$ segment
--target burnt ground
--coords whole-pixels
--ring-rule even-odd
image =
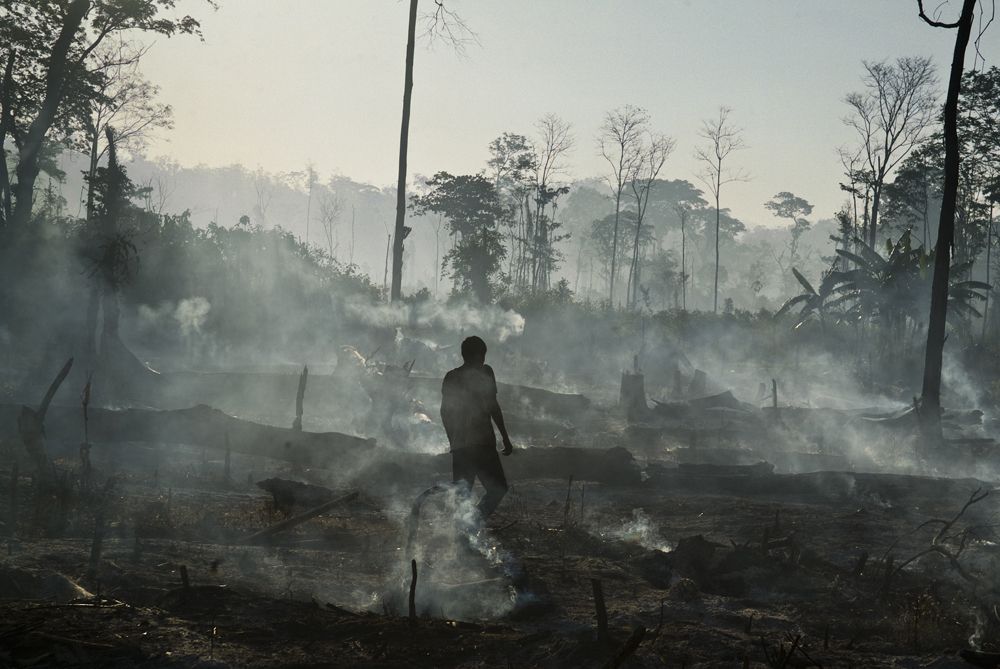
[[[415,622],[406,615],[410,574],[405,525],[409,504],[421,489],[362,491],[358,498],[260,545],[248,545],[247,536],[285,517],[253,482],[252,463],[234,462],[231,482],[201,452],[181,450],[154,470],[128,466],[127,449],[94,454],[99,482],[114,468],[116,482],[106,495],[71,484],[63,497],[38,498],[28,476],[19,479],[17,536],[5,544],[0,580],[0,666],[689,667],[880,667],[967,666],[955,654],[975,640],[987,651],[996,636],[983,606],[999,550],[992,537],[998,501],[991,496],[974,504],[937,540],[943,550],[899,566],[931,546],[943,520],[951,520],[981,482],[849,472],[775,476],[754,468],[682,469],[648,463],[642,485],[625,487],[561,480],[518,480],[482,536],[485,552],[459,542],[424,545],[419,555]],[[606,602],[609,635],[598,638],[593,581],[599,580]],[[431,504],[422,522],[421,533],[456,522]],[[91,564],[96,513],[105,509],[101,559]],[[2,471],[0,496],[10,499],[10,474]]]

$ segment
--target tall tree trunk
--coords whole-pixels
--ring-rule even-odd
[[[404,88],[400,142],[395,229],[392,253],[392,271],[391,300],[395,301],[401,299],[401,291],[404,241],[406,236],[405,224],[406,198],[405,190],[407,163],[408,137],[413,81],[413,73],[415,30],[417,15],[418,0],[410,0]]]
[[[881,182],[876,182],[872,189],[872,195],[871,214],[869,224],[869,234],[868,243],[871,248],[875,249],[877,241],[877,224],[879,212],[881,191]]]
[[[11,107],[13,100],[13,74],[15,58],[14,48],[9,48],[7,56],[3,78],[0,82],[0,226],[10,220],[12,212],[12,205],[10,176],[7,164],[6,142],[8,135],[15,136],[16,128],[13,127],[13,111]]]
[[[944,113],[945,156],[944,183],[931,292],[931,300],[920,408],[921,425],[926,438],[937,441],[941,440],[940,401],[943,354],[945,340],[951,252],[953,246],[960,160],[957,127],[958,102],[966,50],[971,31],[976,0],[964,0],[959,21]]]
[[[686,287],[687,283],[686,268],[686,217],[681,217],[682,248],[681,276],[682,288],[682,310],[686,312]]]
[[[717,187],[716,192],[716,214],[715,237],[715,257],[714,288],[713,313],[717,313],[718,301],[719,268],[720,256],[720,203],[719,190]]]
[[[628,299],[628,306],[634,308],[637,302],[638,284],[638,268],[639,244],[642,221],[641,214],[637,218],[637,223],[634,240],[634,245],[630,269],[627,289]]]
[[[610,274],[609,306],[614,308],[614,299],[615,277],[617,269],[617,254],[620,212],[621,188],[616,192],[615,207],[615,221],[613,235],[613,239]]]
[[[86,210],[88,223],[93,224],[94,218],[94,181],[97,173],[98,163],[98,147],[99,133],[97,128],[89,128],[88,132],[90,136],[90,153],[88,170]]]
[[[39,112],[29,127],[24,143],[19,150],[19,157],[16,169],[17,181],[13,191],[15,201],[11,219],[12,227],[23,230],[30,219],[35,181],[39,173],[39,158],[44,140],[53,122],[64,93],[64,85],[68,70],[68,53],[77,32],[90,8],[90,0],[72,0],[66,11],[59,34],[53,46],[46,77],[46,90]]]
[[[987,245],[985,283],[989,285],[991,276],[991,263],[993,239],[993,228],[994,206],[991,200],[990,207],[988,224]],[[989,310],[990,296],[992,287],[985,292],[985,300],[982,321],[982,338],[984,345],[986,340]]]

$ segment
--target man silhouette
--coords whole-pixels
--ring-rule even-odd
[[[493,427],[494,422],[502,435],[504,456],[510,455],[513,449],[497,399],[497,385],[492,367],[485,364],[487,348],[485,342],[477,336],[471,336],[462,341],[461,348],[464,365],[446,373],[442,386],[441,416],[450,444],[453,461],[453,482],[465,481],[470,490],[477,475],[486,491],[478,506],[481,517],[485,519],[496,509],[508,488],[502,465],[496,449],[496,439]]]

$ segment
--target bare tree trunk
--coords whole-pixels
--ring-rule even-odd
[[[40,171],[39,158],[45,137],[53,122],[64,92],[64,82],[68,72],[67,56],[74,38],[90,8],[90,0],[72,0],[66,11],[59,34],[53,46],[46,77],[46,91],[38,114],[29,127],[24,143],[20,148],[16,173],[18,181],[12,192],[15,200],[11,219],[12,227],[24,229],[30,219],[35,181]]]
[[[993,227],[994,205],[990,201],[990,208],[988,225],[987,244],[986,267],[985,283],[989,285],[991,276],[991,254],[993,242]],[[983,321],[982,336],[983,343],[985,343],[987,332],[990,296],[992,287],[985,292],[985,300],[982,321]]]
[[[715,248],[714,292],[713,309],[713,313],[717,313],[718,301],[719,268],[720,256],[720,206],[719,189],[717,189],[715,198],[716,202]],[[721,163],[719,170],[721,174]]]
[[[616,191],[615,208],[615,218],[610,273],[609,302],[609,306],[613,308],[614,304],[614,295],[616,268],[620,212],[621,190]]]
[[[6,142],[8,134],[13,135],[17,144],[16,129],[13,125],[13,111],[11,107],[13,96],[13,73],[15,58],[15,53],[12,47],[8,52],[3,78],[0,84],[0,129],[0,224],[7,222],[11,218],[12,206],[10,176],[7,165]]]
[[[943,355],[945,340],[951,254],[953,244],[960,161],[957,128],[958,104],[966,50],[970,35],[977,0],[964,0],[958,28],[944,112],[945,158],[944,183],[931,292],[931,300],[920,410],[921,424],[926,438],[941,441],[940,401]]]
[[[402,268],[403,262],[403,245],[406,234],[405,225],[406,196],[405,192],[409,126],[413,80],[414,47],[418,0],[410,0],[404,88],[400,142],[395,229],[392,253],[392,283],[390,299],[394,301],[401,299]]]
[[[641,215],[637,217],[637,224],[635,234],[633,251],[629,274],[627,289],[627,302],[628,306],[634,308],[637,302],[638,286],[638,269],[639,247],[642,219]]]
[[[876,183],[872,189],[872,196],[871,213],[869,225],[869,232],[868,243],[871,248],[875,249],[877,241],[877,224],[879,211],[881,192],[881,183]]]
[[[681,217],[682,248],[681,276],[682,290],[682,308],[686,313],[686,287],[687,283],[686,266],[686,217]]]
[[[383,292],[385,292],[387,288],[388,280],[390,253],[390,249],[393,248],[392,242],[393,236],[388,234],[387,239],[387,248],[386,253],[384,273],[383,280]]]
[[[87,185],[87,200],[86,204],[87,222],[93,224],[94,218],[94,181],[97,173],[98,163],[98,148],[99,134],[98,130],[95,126],[94,128],[88,128],[90,151]]]

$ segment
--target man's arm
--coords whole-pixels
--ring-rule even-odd
[[[503,415],[502,410],[497,399],[497,390],[495,378],[492,368],[487,366],[488,372],[493,386],[491,397],[490,416],[501,433],[504,455],[510,455],[513,450],[513,446],[506,428]]]

